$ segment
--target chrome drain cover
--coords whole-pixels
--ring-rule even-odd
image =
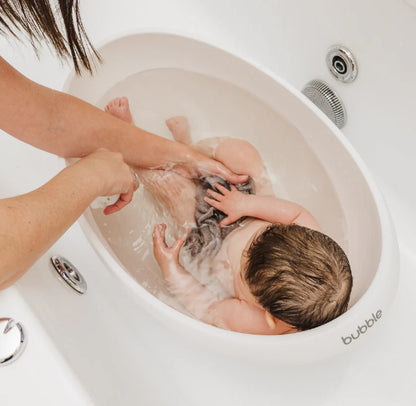
[[[80,294],[84,294],[87,290],[87,284],[85,280],[81,274],[77,269],[70,261],[65,258],[61,256],[52,256],[51,261],[55,269],[58,273],[61,278],[72,288]]]
[[[9,364],[15,361],[21,355],[25,348],[27,340],[25,331],[20,323],[16,322],[11,318],[0,318],[0,366],[4,366]]]
[[[330,71],[335,78],[345,83],[348,83],[354,81],[358,73],[358,66],[355,58],[350,50],[343,46],[339,45],[333,45],[328,51],[326,58],[327,65]]]

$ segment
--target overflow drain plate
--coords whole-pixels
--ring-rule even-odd
[[[345,47],[340,45],[333,45],[328,51],[326,58],[327,65],[330,71],[334,77],[342,82],[347,83],[354,81],[358,73],[358,66],[356,60],[353,55],[351,51]]]
[[[51,261],[55,269],[61,278],[72,288],[80,294],[84,294],[87,290],[87,284],[85,280],[81,274],[77,269],[70,261],[65,258],[61,256],[52,256]]]
[[[17,360],[24,350],[27,342],[26,335],[25,331],[21,323],[15,322],[15,320],[11,318],[0,318],[0,366],[4,366],[9,364]]]

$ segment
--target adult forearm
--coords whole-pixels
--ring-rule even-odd
[[[111,151],[122,153],[126,162],[132,166],[147,167],[165,166],[173,162],[185,161],[186,155],[192,151],[186,146],[147,132],[133,125],[127,123],[75,97],[59,92],[54,92],[49,95],[45,96],[50,104],[54,106],[46,133],[47,138],[44,143],[43,148],[54,148],[50,152],[66,157],[78,157],[87,155],[101,146]],[[48,93],[53,91],[43,88],[43,92]]]
[[[36,190],[27,194],[16,197],[0,200],[0,289],[9,286],[21,276],[69,227],[83,212],[99,192],[92,177],[85,177],[80,167],[75,165],[65,169],[48,183]]]
[[[163,138],[147,132],[114,117],[104,112],[92,105],[72,96],[39,85],[31,81],[22,75],[0,58],[0,93],[7,96],[0,99],[0,118],[1,128],[10,134],[21,140],[46,151],[65,157],[82,157],[101,147],[123,154],[125,161],[131,165],[149,167],[184,161],[192,151],[189,147]]]

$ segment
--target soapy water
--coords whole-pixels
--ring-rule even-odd
[[[164,200],[155,196],[150,190],[154,184],[149,186],[149,180],[145,180],[146,175],[150,175],[151,181],[155,180],[150,171],[142,171],[141,176],[141,184],[135,195],[132,205],[136,210],[136,228],[133,224],[127,235],[115,235],[110,229],[106,240],[113,245],[125,244],[128,239],[131,245],[131,249],[137,258],[137,264],[146,264],[150,272],[161,277],[161,272],[153,256],[153,244],[152,239],[154,224],[167,224],[166,241],[169,246],[173,244],[176,239],[186,234],[187,230],[195,225],[194,221],[186,221],[179,224],[172,216],[172,211],[178,211],[171,204],[171,199]],[[180,255],[180,261],[186,270],[193,275],[195,279],[208,288],[218,301],[233,296],[233,292],[231,276],[231,271],[228,260],[215,261],[215,273],[212,269],[213,258],[192,258],[183,248]],[[176,297],[176,291],[171,289],[152,290],[153,294],[171,306],[187,313]],[[207,297],[199,296],[195,309],[192,313],[197,317],[202,314],[213,302],[212,298],[209,294]],[[180,176],[166,171],[157,170],[160,184],[174,177],[181,181]],[[184,279],[179,291],[183,292],[187,290],[188,281]],[[105,229],[109,227],[109,222],[114,220],[116,213],[104,224]],[[193,214],[195,204],[191,204],[189,213]],[[189,183],[189,187],[194,188],[192,181],[182,179]],[[142,282],[144,287],[151,289],[151,285]],[[123,212],[119,212],[118,217],[122,217]],[[99,211],[103,208],[95,208],[94,211]],[[187,192],[182,188],[182,194]],[[223,280],[228,281],[225,285]]]
[[[152,170],[139,170],[140,186],[136,193],[134,205],[139,200],[140,207],[136,215],[136,220],[142,217],[141,227],[138,227],[139,233],[135,232],[134,228],[130,229],[127,237],[135,236],[131,243],[131,248],[143,262],[151,261],[153,253],[152,235],[154,225],[162,223],[167,224],[166,241],[168,245],[172,245],[176,239],[187,234],[195,224],[194,218],[195,208],[195,182],[184,178],[168,170],[150,169]],[[230,264],[223,250],[216,257],[191,256],[189,250],[181,249],[180,262],[193,277],[209,290],[209,294],[200,294],[192,304],[186,307],[192,310],[192,314],[198,318],[203,315],[213,302],[234,296],[233,277]],[[193,287],[185,277],[181,282],[180,277],[176,285],[176,290],[169,288],[170,297],[165,291],[153,291],[158,298],[178,309],[185,311],[177,299],[177,294],[187,292],[186,296],[192,294]],[[265,167],[259,183],[262,189],[267,188],[267,193],[271,191]],[[214,156],[220,141],[214,141],[211,152]],[[160,274],[159,266],[151,264],[152,272]],[[107,240],[115,244],[114,236],[109,235]],[[92,209],[103,209],[95,204]],[[222,241],[217,240],[215,244],[222,245]],[[125,240],[126,236],[122,236],[121,245]]]
[[[146,130],[171,139],[170,133],[165,124],[165,120],[172,116],[182,115],[187,117],[190,123],[192,138],[194,142],[214,137],[234,137],[248,140],[258,149],[265,163],[264,184],[266,188],[268,177],[277,196],[297,202],[311,211],[326,232],[338,242],[348,252],[348,246],[345,238],[344,217],[340,202],[324,169],[301,134],[272,108],[245,91],[218,79],[176,69],[155,69],[137,74],[127,78],[109,90],[97,104],[101,109],[111,100],[122,95],[128,97],[134,122]],[[153,255],[152,235],[154,226],[161,223],[167,224],[166,237],[169,246],[192,226],[192,220],[176,222],[172,217],[168,206],[176,204],[171,200],[166,207],[142,182],[134,197],[132,203],[119,212],[109,216],[104,216],[101,209],[92,209],[96,224],[114,254],[127,271],[147,290],[169,305],[183,312],[187,313],[168,289]],[[193,261],[181,254],[183,265],[194,277],[211,290],[218,299],[233,296],[232,274],[227,258],[216,259],[214,273],[212,259],[206,258]],[[175,192],[179,200],[183,197],[179,188]],[[214,157],[218,143],[212,145]],[[163,176],[169,176],[170,172],[166,171]]]
[[[129,230],[128,236],[136,236],[131,243],[131,249],[137,254],[138,260],[143,263],[149,263],[150,271],[156,274],[161,274],[158,265],[154,262],[152,237],[154,224],[167,224],[166,241],[169,246],[173,244],[175,240],[187,234],[191,228],[195,226],[193,219],[195,208],[195,199],[191,196],[195,189],[194,182],[184,178],[172,172],[153,169],[140,172],[140,187],[135,196],[135,203],[139,202],[140,207],[137,211],[136,216],[144,220],[139,228],[139,234],[133,228]],[[152,293],[161,300],[173,307],[193,317],[201,318],[213,303],[227,298],[234,297],[233,274],[229,261],[225,254],[226,250],[227,240],[223,242],[217,240],[216,244],[223,244],[223,249],[219,253],[220,258],[204,257],[199,256],[192,258],[188,250],[181,249],[180,262],[189,273],[202,285],[208,289],[208,294],[204,292],[198,295],[193,302],[188,303],[186,310],[177,298],[192,295],[195,288],[188,279],[179,277],[176,283],[176,288],[168,287],[168,293],[164,290],[154,290]],[[273,193],[273,188],[268,177],[265,167],[256,187],[264,194]],[[177,214],[178,210],[184,212],[188,211],[188,219],[179,223],[175,218],[187,218]],[[177,190],[165,189],[172,184],[172,178],[179,186]],[[126,243],[126,236],[122,236],[121,244]],[[219,143],[215,143],[213,152],[213,156]],[[149,289],[149,285],[144,282],[143,286]],[[184,199],[190,204],[184,205]],[[115,237],[108,237],[109,242]],[[179,209],[178,204],[182,205]]]
[[[168,171],[159,171],[155,172],[146,170],[141,172],[142,187],[145,192],[143,196],[145,200],[141,203],[153,205],[155,217],[150,219],[153,224],[165,223],[167,226],[166,243],[171,246],[175,240],[188,234],[195,225],[195,182]],[[230,274],[231,270],[227,259],[220,263],[211,257],[204,257],[200,255],[196,257],[192,257],[189,250],[182,249],[180,255],[180,262],[189,273],[203,285],[207,287],[216,298],[220,300],[233,295],[232,285],[222,283],[224,277],[218,279],[218,275]],[[152,238],[149,234],[150,229],[145,229],[137,241],[141,243],[140,248],[145,246],[145,242]],[[206,302],[207,307],[212,302],[211,298],[197,297],[200,304]],[[188,290],[186,286],[181,286],[179,290],[183,292]],[[170,293],[175,297],[177,292],[170,289]],[[188,283],[185,278],[182,282],[186,285]],[[149,247],[145,248],[148,253]],[[201,311],[196,311],[197,315]],[[215,272],[212,271],[215,266]]]

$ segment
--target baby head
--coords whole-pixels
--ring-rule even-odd
[[[270,226],[253,240],[247,252],[247,260],[242,275],[250,290],[261,306],[273,316],[293,326],[300,331],[314,328],[332,320],[346,311],[348,306],[352,285],[352,277],[349,262],[344,252],[336,242],[326,235],[317,231],[293,224],[288,226],[279,224]]]

